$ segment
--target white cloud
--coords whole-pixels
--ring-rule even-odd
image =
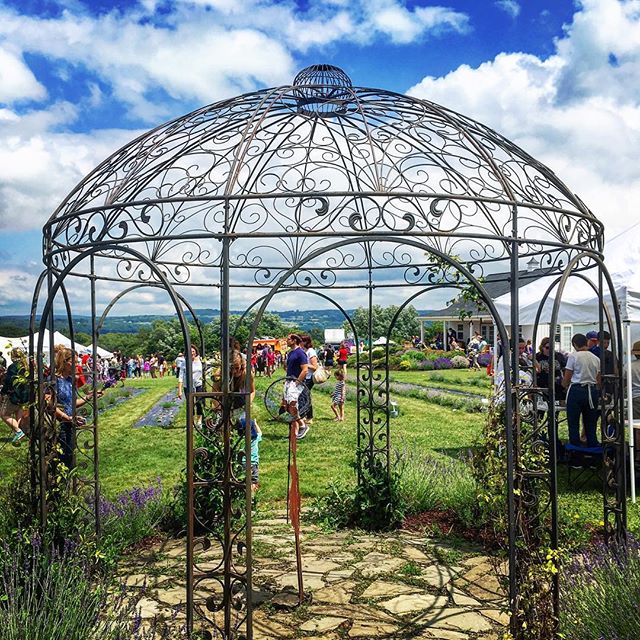
[[[435,34],[444,30],[450,30],[465,33],[469,27],[467,15],[442,7],[417,7],[412,11],[401,5],[393,3],[384,3],[371,12],[371,21],[377,30],[389,36],[393,42],[405,44],[413,41],[425,33],[430,32]]]
[[[17,101],[24,100],[40,100],[46,97],[47,93],[44,86],[38,82],[34,75],[18,54],[12,52],[7,48],[0,45],[0,103],[10,104]]]
[[[467,15],[442,7],[417,7],[411,10],[396,0],[362,0],[344,5],[333,2],[312,2],[306,11],[299,10],[294,3],[256,0],[181,0],[167,13],[155,2],[145,2],[127,10],[115,11],[97,16],[64,10],[59,17],[47,19],[21,15],[6,9],[0,11],[0,40],[10,41],[17,51],[44,55],[53,63],[72,65],[93,74],[112,89],[112,97],[128,106],[133,115],[155,122],[168,114],[167,105],[158,100],[157,89],[161,88],[176,100],[193,100],[208,103],[254,89],[261,85],[271,86],[291,81],[295,68],[293,54],[337,42],[369,43],[380,36],[403,45],[424,36],[450,30],[464,33],[469,28]],[[22,73],[23,93],[37,94],[38,84],[25,66],[18,67],[19,60],[14,54],[11,67]],[[64,66],[59,67],[59,73],[66,73]]]
[[[0,230],[19,230],[41,227],[69,191],[102,160],[137,134],[133,130],[103,130],[79,134],[52,130],[74,121],[77,114],[76,107],[67,103],[57,103],[47,110],[35,111],[20,115],[7,109],[0,111],[0,223]]]
[[[496,6],[507,13],[513,18],[517,18],[520,13],[521,9],[519,2],[516,0],[496,0],[495,3]]]
[[[640,164],[636,161],[640,144],[640,86],[632,79],[640,75],[640,2],[633,0],[622,2],[615,0],[584,0],[583,7],[565,29],[565,35],[556,41],[556,53],[545,59],[522,53],[503,53],[475,68],[464,65],[441,78],[427,77],[410,89],[409,93],[447,106],[491,126],[548,166],[583,200],[606,225],[608,237],[638,220],[637,203],[640,199]]]

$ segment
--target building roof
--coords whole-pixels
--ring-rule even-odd
[[[458,319],[463,311],[469,319],[482,317],[490,315],[488,310],[485,305],[481,304],[480,307],[471,301],[452,301],[444,308],[437,310],[431,310],[421,315],[421,319],[454,318]],[[494,300],[507,293],[511,290],[511,282],[509,274],[502,273],[488,274],[483,280],[483,287],[490,298]],[[519,272],[519,277],[518,282],[519,288],[548,274],[547,269],[538,269],[530,271],[523,270]]]

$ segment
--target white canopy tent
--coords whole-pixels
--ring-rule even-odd
[[[0,337],[0,351],[4,352],[9,362],[10,360],[10,351],[15,347],[21,348],[26,352],[29,348],[29,335],[13,338]],[[71,340],[61,333],[57,331],[53,335],[53,344],[56,345],[60,344],[71,349]],[[45,328],[44,332],[43,349],[43,354],[48,354],[50,347],[49,331]],[[114,354],[98,346],[97,350],[98,354],[101,358],[112,358]],[[75,349],[77,353],[87,352],[91,352],[91,348],[76,342]],[[34,345],[37,348],[39,334],[35,334],[34,339]]]
[[[626,363],[625,370],[630,371],[632,359],[631,350],[633,342],[640,339],[640,258],[635,243],[624,246],[614,240],[608,247],[607,254],[612,257],[606,261],[611,277],[623,326],[623,345]],[[566,284],[559,307],[558,323],[567,323],[589,325],[598,323],[600,308],[598,297],[592,287],[579,277],[570,277]],[[519,289],[519,319],[522,325],[534,324],[542,298],[548,288],[557,278],[542,278]],[[633,502],[636,503],[634,452],[634,430],[632,399],[631,377],[627,374],[627,416],[631,479],[631,494]],[[555,287],[547,299],[539,318],[539,323],[550,323],[557,292]],[[510,294],[506,294],[494,300],[498,313],[508,323],[510,316]],[[614,321],[611,296],[606,293],[603,299]],[[597,272],[585,273],[597,287]]]

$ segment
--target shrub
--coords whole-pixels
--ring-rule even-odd
[[[378,457],[363,467],[360,485],[353,487],[332,483],[329,487],[328,495],[316,499],[311,505],[311,516],[313,520],[326,526],[338,528],[356,527],[371,531],[385,531],[393,529],[400,525],[405,515],[405,499],[401,489],[401,471],[397,461],[389,474],[385,461]]]
[[[450,351],[440,350],[427,349],[422,352],[423,358],[433,361],[442,357],[452,358],[456,356],[465,356],[465,352],[462,350],[454,350]]]
[[[385,348],[380,346],[375,346],[371,351],[371,355],[373,359],[377,359],[384,358],[385,354]]]
[[[422,351],[411,349],[404,352],[402,356],[405,360],[417,361],[421,361],[425,359]]]
[[[398,367],[400,371],[406,371],[412,369],[412,364],[410,360],[401,360]]]
[[[418,369],[428,371],[433,370],[434,366],[432,361],[428,360],[423,360],[418,363]]]
[[[446,357],[440,357],[433,361],[433,368],[437,370],[452,369],[452,363],[450,359]]]
[[[433,510],[449,510],[454,511],[462,524],[467,528],[478,527],[481,523],[479,516],[480,511],[478,502],[476,482],[468,459],[454,459],[435,453],[422,454],[405,448],[400,455],[402,462],[401,491],[406,504],[407,514],[415,514]]]
[[[100,552],[106,561],[115,561],[121,552],[127,548],[136,544],[145,538],[153,534],[166,516],[169,507],[168,501],[163,493],[160,477],[155,485],[145,488],[137,487],[124,492],[111,501],[101,496],[99,506],[102,525],[102,536],[99,543]]]
[[[567,640],[581,640],[587,638],[601,638],[609,640],[632,638],[640,638],[640,618],[637,613],[640,596],[640,547],[637,541],[631,540],[626,548],[607,547],[599,545],[578,556],[564,569],[561,582],[561,608],[560,623],[563,636]]]
[[[141,628],[141,619],[136,613],[137,602],[142,593],[127,597],[125,589],[109,594],[109,579],[95,573],[92,561],[68,540],[63,550],[59,551],[44,544],[38,535],[34,534],[30,539],[15,538],[11,545],[4,543],[0,548],[0,586],[3,594],[0,600],[0,626],[3,640],[45,639],[50,640],[166,640],[186,637],[185,629],[173,630],[155,620],[148,629]]]
[[[469,361],[466,356],[462,356],[457,355],[451,358],[451,363],[454,369],[465,369],[469,368]]]

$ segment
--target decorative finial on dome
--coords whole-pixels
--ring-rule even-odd
[[[330,115],[344,113],[345,109],[345,103],[350,97],[352,86],[351,79],[343,70],[335,66],[326,64],[316,64],[308,67],[300,71],[294,79],[293,84],[299,97],[299,111],[309,114]]]

